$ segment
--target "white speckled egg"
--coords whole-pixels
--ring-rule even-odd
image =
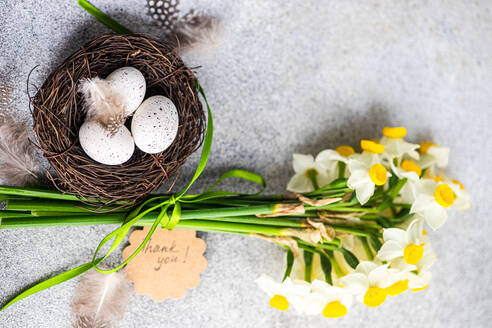
[[[169,98],[162,96],[154,96],[145,100],[136,111],[132,119],[131,128],[134,140],[138,148],[147,153],[155,154],[161,152],[168,148],[174,140],[177,134],[179,122],[178,112],[174,104]]]
[[[79,131],[79,138],[81,146],[88,156],[97,162],[108,165],[118,165],[127,161],[132,157],[135,147],[130,131],[123,125],[114,135],[110,135],[106,129],[97,122],[93,121],[86,121],[81,127]]]
[[[115,70],[106,77],[106,81],[110,82],[112,89],[117,91],[120,96],[125,107],[125,111],[127,115],[131,115],[143,101],[146,91],[146,82],[144,77],[138,69],[130,66],[126,66]]]

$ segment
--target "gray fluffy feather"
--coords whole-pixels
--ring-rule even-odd
[[[29,130],[24,122],[19,121],[7,113],[0,113],[0,180],[5,184],[17,186],[23,186],[27,183],[34,183],[38,181],[41,175],[41,167],[39,161],[39,155],[37,150],[29,139]]]
[[[200,51],[219,46],[223,32],[222,23],[215,17],[208,15],[196,15],[189,19],[180,21],[176,25],[174,32],[178,45],[178,50],[182,53],[192,51]]]
[[[118,320],[122,317],[131,297],[131,289],[129,284],[125,277],[122,273],[103,274],[95,270],[91,270],[82,277],[77,288],[75,297],[71,306],[72,310],[76,317],[75,328],[106,328],[115,327]]]
[[[121,102],[119,93],[111,87],[112,83],[98,77],[83,79],[79,82],[79,91],[83,94],[85,99],[84,106],[86,113],[86,119],[97,121],[111,133],[115,132],[124,124],[126,117],[125,109]]]

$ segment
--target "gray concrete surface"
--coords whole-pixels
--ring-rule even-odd
[[[207,243],[208,268],[202,275],[201,284],[182,299],[155,303],[148,297],[134,296],[131,307],[119,327],[377,327],[490,327],[492,316],[491,188],[492,136],[492,18],[490,1],[322,1],[316,0],[270,1],[182,0],[182,8],[206,9],[223,19],[226,31],[221,47],[203,54],[185,56],[188,65],[202,65],[197,74],[208,95],[215,117],[215,135],[212,155],[204,176],[195,185],[195,191],[206,187],[223,171],[233,168],[249,169],[263,174],[269,182],[268,192],[282,192],[291,174],[291,153],[296,152],[316,152],[343,143],[356,145],[360,137],[378,137],[384,124],[407,126],[410,140],[421,141],[431,139],[452,149],[448,173],[462,181],[472,194],[473,209],[465,213],[452,213],[447,224],[431,237],[439,258],[433,269],[434,279],[426,292],[402,294],[376,309],[355,306],[343,319],[328,320],[321,317],[303,318],[292,312],[281,313],[268,307],[265,295],[255,287],[254,279],[264,272],[280,278],[284,261],[282,251],[264,241],[218,234],[201,234]],[[79,8],[74,1],[26,1],[2,0],[0,4],[0,71],[15,87],[15,111],[29,119],[25,88],[28,72],[38,64],[31,81],[39,86],[50,71],[79,46],[108,30]],[[34,282],[87,261],[100,240],[113,227],[79,227],[51,229],[0,231],[0,304]],[[0,313],[0,327],[71,327],[69,304],[76,284],[75,280],[30,297]],[[97,5],[136,31],[159,33],[146,13],[145,0],[117,1],[93,1]],[[180,185],[189,179],[198,159],[196,154],[186,165]],[[247,192],[252,186],[224,186]]]

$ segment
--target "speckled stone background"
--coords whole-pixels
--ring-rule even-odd
[[[242,168],[262,173],[269,182],[268,192],[282,192],[291,174],[291,153],[297,152],[313,153],[343,143],[356,145],[360,137],[375,138],[384,125],[402,125],[408,127],[409,139],[416,141],[432,140],[452,148],[449,174],[461,180],[472,194],[473,209],[465,213],[452,213],[447,224],[431,237],[439,258],[433,269],[434,278],[428,290],[392,298],[377,309],[354,306],[347,317],[335,320],[299,317],[293,312],[282,313],[268,307],[265,295],[255,287],[254,279],[263,272],[281,278],[284,261],[283,251],[264,241],[220,234],[200,234],[207,242],[208,269],[202,274],[201,284],[182,299],[155,303],[148,297],[134,295],[131,308],[121,322],[120,327],[358,327],[489,327],[492,320],[491,188],[492,138],[492,18],[490,1],[366,1],[272,0],[268,1],[182,0],[181,9],[206,9],[223,19],[225,33],[221,47],[205,53],[189,55],[184,58],[190,66],[201,65],[198,75],[208,95],[215,117],[214,147],[207,170],[194,189],[200,191],[227,169]],[[52,69],[81,45],[108,30],[79,8],[74,1],[26,1],[2,0],[0,4],[0,74],[15,87],[14,110],[29,120],[26,81],[29,71],[39,64],[32,77],[32,84],[40,85]],[[114,227],[73,227],[67,228],[9,231],[0,229],[0,304],[34,282],[87,261],[101,238]],[[69,305],[76,284],[75,280],[30,297],[0,313],[0,327],[70,327],[72,320]],[[134,30],[159,34],[147,12],[145,0],[117,1],[94,0],[95,4]],[[197,153],[188,162],[180,180],[182,185],[190,178],[198,159]],[[253,187],[225,185],[244,192]]]

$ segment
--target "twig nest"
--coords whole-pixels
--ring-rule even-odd
[[[139,201],[153,190],[160,186],[179,170],[186,160],[202,143],[205,127],[205,118],[196,87],[197,82],[191,70],[185,66],[171,46],[143,35],[103,35],[87,44],[72,55],[51,74],[32,99],[34,128],[44,155],[57,175],[46,174],[57,188],[86,200],[110,203]],[[136,147],[131,158],[122,164],[110,166],[95,161],[86,154],[79,138],[79,131],[89,114],[86,112],[87,104],[77,82],[85,79],[107,81],[110,74],[119,68],[131,66],[141,72],[146,82],[146,99],[159,94],[169,98],[175,106],[179,122],[175,136],[168,148],[163,151],[152,154],[145,153]],[[114,99],[119,105],[125,101]],[[125,119],[127,125],[131,122]]]
[[[177,110],[174,104],[169,98],[162,96],[154,96],[145,100],[139,107],[132,119],[131,128],[132,133],[135,143],[140,150],[152,154],[161,152],[168,148],[172,143],[176,136],[178,129],[178,123],[179,119]]]

